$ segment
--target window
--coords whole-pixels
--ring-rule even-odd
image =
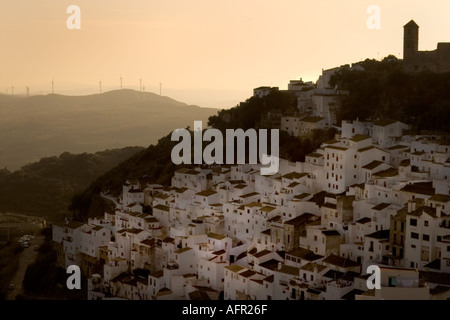
[[[424,222],[424,226],[427,227],[428,227],[429,223],[426,219]]]
[[[389,281],[388,286],[391,287],[396,287],[396,278],[394,277],[389,277]]]
[[[410,225],[413,226],[417,226],[417,219],[410,219]]]
[[[437,242],[441,242],[442,240],[442,236],[437,236]]]
[[[423,240],[425,241],[429,241],[430,238],[429,235],[425,234],[423,234]]]
[[[411,238],[415,239],[419,239],[419,234],[414,232],[411,232]]]

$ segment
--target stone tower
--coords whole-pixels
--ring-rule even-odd
[[[419,26],[412,20],[404,26],[404,39],[403,58],[405,63],[412,62],[417,54],[418,53],[419,31]]]

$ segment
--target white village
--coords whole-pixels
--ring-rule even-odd
[[[115,212],[105,212],[103,218],[90,218],[86,224],[73,221],[53,225],[53,241],[58,250],[58,261],[61,266],[78,265],[88,278],[88,299],[187,300],[340,300],[413,299],[446,299],[450,297],[450,145],[441,144],[438,137],[431,135],[407,135],[408,125],[397,121],[362,122],[344,120],[335,138],[306,156],[305,162],[293,163],[280,158],[278,175],[261,176],[260,165],[202,165],[176,170],[170,188],[135,179],[124,180],[122,196],[114,197],[105,190],[101,195],[115,202]],[[336,69],[324,70],[315,88],[307,91],[301,89],[314,83],[298,80],[289,82],[288,90],[298,91],[298,114],[281,117],[281,129],[293,136],[306,136],[314,130],[333,127],[338,93],[336,88],[328,88],[328,80]],[[367,267],[377,265],[381,272],[381,289],[369,289]],[[262,97],[279,88],[261,87],[254,90],[254,96]]]

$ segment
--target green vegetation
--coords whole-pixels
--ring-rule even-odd
[[[67,213],[67,208],[74,193],[79,192],[88,187],[90,183],[103,174],[134,154],[144,149],[140,147],[126,147],[128,148],[109,150],[92,154],[86,153],[75,155],[66,152],[57,157],[44,158],[37,162],[25,166],[21,169],[13,172],[5,169],[0,170],[0,211],[24,213],[55,218]]]
[[[10,280],[18,268],[19,262],[20,253],[24,248],[14,239],[14,240],[1,244],[0,247],[0,300],[5,300],[8,293]]]
[[[223,131],[226,129],[236,129],[241,128],[245,130],[252,128],[271,128],[271,126],[265,126],[262,116],[267,114],[269,111],[275,114],[281,114],[287,112],[292,112],[296,110],[297,106],[297,100],[294,94],[288,92],[278,91],[274,91],[264,98],[252,97],[239,105],[233,108],[219,111],[217,115],[212,116],[209,118],[208,125]]]
[[[351,70],[348,66],[331,77],[330,85],[338,85],[339,89],[348,91],[349,95],[345,96],[341,99],[341,108],[338,116],[338,120],[353,120],[357,118],[361,120],[372,120],[387,119],[398,120],[412,125],[416,133],[421,130],[450,131],[450,73],[438,74],[427,72],[409,74],[402,72],[402,63],[393,56],[389,56],[382,61],[368,60],[360,63],[365,71]]]
[[[106,190],[113,194],[119,195],[123,184],[128,178],[138,178],[140,179],[144,177],[149,181],[154,183],[169,184],[174,171],[180,166],[175,166],[171,160],[171,150],[178,142],[172,142],[169,134],[159,140],[157,144],[137,153],[100,177],[91,184],[87,189],[80,193],[74,195],[69,209],[73,211],[75,217],[79,220],[84,220],[88,216],[103,215],[105,210],[111,209],[110,205],[104,199],[100,197],[100,192]]]

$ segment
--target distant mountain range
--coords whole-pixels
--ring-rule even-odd
[[[112,91],[100,94],[81,96],[67,96],[54,94],[24,98],[4,95],[0,95],[0,167],[15,170],[24,165],[45,157],[57,155],[67,151],[72,153],[95,152],[106,149],[119,148],[132,145],[148,146],[175,129],[193,126],[194,120],[201,120],[206,124],[208,117],[217,113],[218,109],[206,108],[190,105],[162,96],[147,92],[139,92],[129,89]]]

